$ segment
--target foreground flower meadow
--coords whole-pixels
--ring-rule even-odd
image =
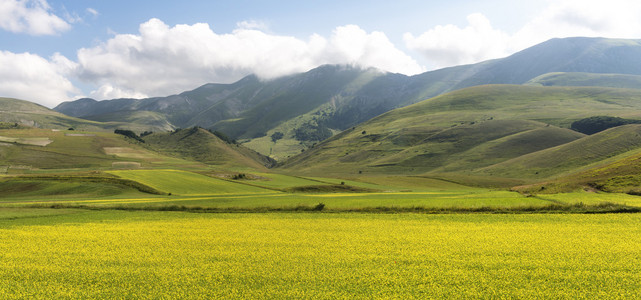
[[[305,213],[280,214],[201,214],[178,212],[153,212],[58,210],[51,214],[25,215],[0,219],[0,298],[50,299],[55,298],[421,298],[632,298],[641,298],[641,216],[636,214],[568,215],[530,215],[454,214],[450,215]]]

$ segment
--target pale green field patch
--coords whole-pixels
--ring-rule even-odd
[[[180,195],[201,195],[224,194],[231,194],[235,193],[242,194],[254,193],[258,194],[272,192],[273,191],[214,178],[186,171],[172,170],[126,170],[121,171],[109,171],[106,172],[127,179],[137,181],[144,184],[165,192]]]
[[[129,158],[135,158],[142,159],[151,158],[155,157],[152,154],[145,151],[131,148],[127,147],[103,147],[105,154],[110,155],[114,155],[118,157]]]

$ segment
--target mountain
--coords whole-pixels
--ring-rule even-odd
[[[578,149],[591,149],[586,145],[608,144],[608,138],[613,139],[619,135],[615,128],[590,136],[567,129],[573,121],[596,115],[609,115],[641,120],[641,90],[592,87],[538,87],[518,85],[485,85],[455,91],[402,108],[396,109],[343,132],[284,162],[280,167],[284,171],[300,174],[390,174],[429,174],[452,173],[474,176],[494,176],[521,179],[540,179],[581,166],[582,162],[589,164],[605,158],[608,152],[619,153],[623,150],[607,150],[599,159],[591,160],[580,158]],[[517,168],[512,165],[498,171],[501,164],[508,164],[509,160],[531,162],[530,155],[577,142],[575,151],[557,152],[549,156],[566,161],[573,161],[571,168],[566,168],[561,164],[546,165],[547,170],[538,177],[527,172],[532,166]]]
[[[403,107],[448,92],[472,86],[487,84],[524,84],[539,76],[553,72],[576,72],[641,75],[641,40],[632,40],[592,38],[553,39],[514,54],[508,57],[475,64],[441,69],[413,76],[386,73],[373,69],[363,69],[346,66],[322,66],[304,73],[292,75],[272,80],[261,80],[252,75],[232,84],[206,84],[194,90],[171,96],[143,99],[120,99],[100,101],[85,99],[60,104],[55,110],[74,117],[108,120],[115,112],[132,111],[145,111],[160,113],[175,127],[186,127],[199,126],[220,131],[262,153],[281,159],[292,156],[330,136],[393,109]]]
[[[176,128],[167,120],[165,115],[157,112],[138,110],[133,110],[131,111],[118,111],[110,113],[88,116],[84,117],[84,119],[105,123],[114,122],[125,124],[138,124],[138,126],[148,126],[150,131],[170,131]],[[127,127],[129,125],[123,125],[123,127]],[[139,130],[135,130],[138,131],[143,131]],[[131,129],[135,129],[135,127]]]
[[[165,116],[169,122],[177,127],[201,126],[223,132],[233,138],[248,141],[263,137],[267,144],[272,143],[270,136],[276,132],[281,132],[285,136],[277,143],[281,145],[288,142],[296,146],[289,152],[296,153],[308,146],[332,135],[332,131],[339,131],[364,121],[392,109],[416,102],[443,91],[447,86],[437,87],[424,84],[424,78],[420,77],[413,78],[398,74],[384,73],[374,69],[363,70],[355,67],[327,65],[299,74],[268,81],[261,81],[255,76],[249,76],[233,84],[207,84],[191,91],[163,98],[135,99],[120,99],[105,101],[85,99],[60,104],[55,110],[73,116],[104,121],[120,115],[124,111],[144,111],[157,112]],[[445,70],[424,77],[445,78],[451,70]]]
[[[455,85],[455,89],[477,85],[502,83],[507,84],[522,84],[540,75],[553,72],[574,72],[620,74],[641,75],[641,40],[594,38],[576,37],[572,38],[553,39],[523,50],[508,57],[479,64],[477,71]]]

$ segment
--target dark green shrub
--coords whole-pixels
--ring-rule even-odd
[[[627,119],[617,117],[605,116],[593,116],[576,121],[572,123],[570,128],[575,131],[590,135],[596,133],[603,131],[607,129],[624,125],[631,124],[636,124],[641,123],[641,121],[637,120]]]
[[[275,142],[278,140],[282,139],[284,136],[285,135],[281,132],[276,132],[271,135],[271,138],[274,143]]]
[[[136,140],[140,142],[144,143],[146,142],[142,139],[132,131],[131,130],[117,129],[113,132],[116,134],[119,134]]]

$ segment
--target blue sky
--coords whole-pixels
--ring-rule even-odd
[[[182,1],[26,0],[0,0],[0,96],[20,98],[52,107],[61,102],[83,97],[104,98],[163,96],[189,90],[209,82],[232,82],[253,73],[266,80],[280,76],[305,71],[322,64],[347,64],[412,75],[433,69],[503,57],[553,37],[598,36],[622,38],[641,38],[641,5],[635,0],[586,1],[570,0],[526,1],[491,0],[479,1],[462,0],[440,1],[401,0],[397,1]]]

